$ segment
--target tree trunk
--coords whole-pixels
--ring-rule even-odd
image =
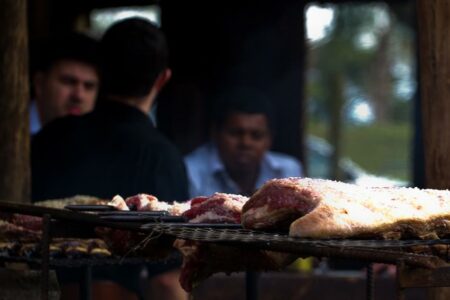
[[[446,0],[417,0],[419,38],[420,64],[421,78],[423,129],[425,160],[425,183],[427,188],[450,189],[450,92],[450,30],[450,2]],[[450,288],[436,288],[429,291],[428,299],[450,299]]]
[[[330,163],[330,178],[334,180],[344,180],[343,175],[339,167],[339,162],[342,156],[342,142],[343,138],[342,127],[343,120],[342,119],[342,114],[343,106],[345,101],[344,96],[344,79],[341,73],[336,72],[331,75],[329,87],[330,91],[330,108],[329,112],[330,112],[331,119],[329,131],[329,137],[330,143],[333,147],[333,151]]]
[[[29,92],[28,85],[28,60],[26,14],[26,0],[3,0],[0,4],[0,121],[0,201],[28,202],[30,195],[29,156],[29,136],[28,103]]]
[[[371,96],[375,111],[376,121],[384,123],[388,121],[391,114],[392,101],[391,97],[392,91],[392,77],[390,73],[390,67],[392,63],[390,58],[389,49],[390,32],[392,27],[390,27],[379,37],[379,46],[378,48],[371,66],[373,76],[369,85],[369,92]],[[391,15],[391,20],[393,19]]]

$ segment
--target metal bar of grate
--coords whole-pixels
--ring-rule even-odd
[[[349,240],[344,241],[332,240],[309,240],[290,237],[284,234],[258,232],[254,231],[231,229],[184,228],[179,226],[169,226],[162,224],[151,226],[145,226],[146,231],[152,228],[153,232],[172,235],[181,239],[187,239],[206,242],[223,243],[239,246],[246,242],[246,247],[252,247],[257,249],[268,250],[291,253],[307,256],[349,258],[372,262],[376,262],[394,264],[400,259],[409,265],[414,266],[428,268],[433,268],[442,266],[446,263],[437,256],[410,253],[405,251],[401,251],[401,247],[408,247],[412,245],[410,241],[386,241],[361,241],[354,242]],[[384,247],[376,246],[380,244],[384,245]]]
[[[375,299],[374,296],[374,279],[375,281],[373,269],[373,263],[372,265],[371,263],[367,265],[366,274],[366,298],[367,300],[371,300]]]
[[[49,262],[49,256],[50,232],[50,217],[47,213],[43,217],[43,228],[41,248],[42,255],[41,278],[41,300],[45,300],[49,299],[49,273],[50,269]]]
[[[240,229],[220,228],[212,228],[185,226],[180,225],[176,226],[164,224],[147,224],[140,227],[145,231],[152,231],[175,236],[178,238],[182,238],[208,242],[230,242],[237,241],[245,243],[253,243],[257,242],[270,243],[287,243],[299,245],[310,245],[326,247],[343,247],[362,248],[393,249],[406,248],[421,245],[432,245],[445,244],[450,245],[450,239],[426,240],[361,240],[335,239],[315,240],[288,236],[286,233],[277,233],[256,231]]]

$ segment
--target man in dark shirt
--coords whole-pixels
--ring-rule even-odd
[[[167,51],[164,38],[157,28],[141,20],[135,19],[115,25],[105,35],[100,44],[102,95],[94,111],[82,117],[66,117],[49,124],[32,140],[32,197],[34,201],[71,196],[81,194],[110,198],[117,194],[127,197],[139,193],[150,193],[162,200],[170,201],[174,200],[183,201],[188,199],[187,184],[183,162],[174,146],[155,129],[147,116],[157,94],[170,77],[171,73],[167,66]]]
[[[188,198],[184,168],[177,151],[153,126],[146,114],[132,106],[115,101],[106,100],[99,103],[93,112],[83,117],[69,117],[58,120],[52,123],[36,136],[32,143],[32,187],[33,201],[62,198],[79,194],[96,196],[110,200],[114,195],[119,194],[125,197],[141,193],[153,194],[162,200],[170,201],[174,200],[183,201]]]
[[[132,18],[115,24],[106,33],[100,43],[101,96],[93,112],[81,117],[71,116],[56,120],[46,125],[32,140],[32,197],[34,201],[67,197],[79,194],[89,195],[109,199],[117,194],[126,197],[141,193],[152,194],[165,201],[183,201],[188,199],[187,181],[182,158],[172,144],[156,131],[151,122],[148,115],[158,93],[172,75],[167,66],[167,47],[163,34],[152,24],[142,19]],[[94,277],[115,280],[113,272],[119,270],[121,284],[132,291],[138,292],[138,270],[127,267],[121,270],[116,267],[110,271],[94,273]]]

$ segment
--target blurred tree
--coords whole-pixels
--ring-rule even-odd
[[[405,106],[405,99],[400,99],[395,92],[396,79],[393,71],[395,66],[402,63],[397,58],[407,61],[412,58],[410,36],[405,36],[405,28],[411,25],[404,22],[396,22],[399,7],[394,14],[386,3],[362,4],[352,4],[326,6],[333,9],[334,14],[333,21],[325,37],[318,41],[310,43],[309,60],[309,82],[307,90],[310,98],[316,102],[311,117],[314,122],[326,122],[328,129],[327,138],[334,148],[330,178],[341,179],[338,170],[338,162],[342,153],[342,146],[344,122],[344,108],[353,101],[355,97],[369,103],[377,122],[383,123],[390,122],[393,116],[405,120],[410,112]]]

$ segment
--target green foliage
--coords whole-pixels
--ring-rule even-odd
[[[398,15],[387,5],[380,2],[375,4],[366,3],[362,4],[349,3],[327,6],[333,9],[334,19],[326,37],[310,47],[308,55],[307,94],[310,109],[308,116],[309,123],[308,133],[327,139],[331,136],[339,137],[341,142],[334,141],[333,147],[341,147],[342,157],[348,157],[370,174],[395,178],[410,181],[412,131],[412,102],[408,95],[403,98],[396,94],[397,81],[406,79],[408,75],[414,80],[412,73],[394,71],[399,64],[409,66],[410,72],[414,72],[414,42],[410,23],[398,21]],[[364,99],[370,104],[375,113],[375,122],[369,125],[352,125],[343,112],[348,104],[352,101],[352,97]],[[358,38],[366,34],[374,36],[376,43],[371,47],[363,47]],[[379,18],[389,19],[383,25]],[[332,132],[336,128],[343,129],[341,131]],[[342,79],[336,84],[336,78]]]
[[[407,123],[395,124],[391,123],[373,124],[369,126],[345,126],[343,136],[343,157],[349,158],[369,173],[376,175],[395,178],[405,180],[410,180],[411,171],[410,166],[412,144],[412,133],[411,126]],[[309,124],[308,132],[312,134],[326,139],[327,128],[323,124],[313,123]]]

